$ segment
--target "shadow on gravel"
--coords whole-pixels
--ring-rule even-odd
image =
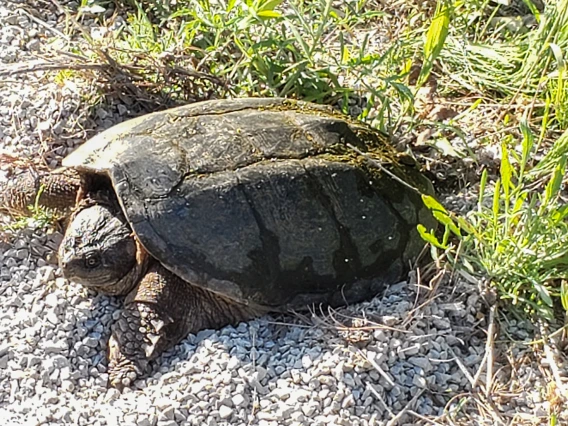
[[[325,404],[331,406],[337,393],[341,393],[340,406],[334,405],[335,409],[349,408],[357,415],[370,412],[380,413],[379,418],[386,420],[409,405],[421,415],[439,416],[453,397],[471,388],[469,380],[463,370],[463,365],[474,376],[483,357],[485,342],[483,304],[476,287],[462,281],[451,284],[447,280],[431,292],[422,289],[419,298],[406,282],[393,286],[383,295],[371,301],[349,307],[293,317],[289,315],[269,316],[216,331],[208,330],[190,336],[156,360],[149,378],[136,382],[135,387],[143,391],[172,386],[196,403],[209,398],[216,398],[221,386],[233,389],[236,382],[239,391],[252,406],[262,400],[277,401],[299,398],[300,403],[316,406],[313,395],[323,395],[321,403],[329,396],[333,399]],[[303,412],[308,416],[312,411],[307,409]],[[181,381],[187,385],[179,387]]]

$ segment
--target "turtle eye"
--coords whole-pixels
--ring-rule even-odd
[[[93,269],[99,266],[100,264],[100,258],[98,255],[94,254],[91,253],[86,255],[84,262],[87,269]]]

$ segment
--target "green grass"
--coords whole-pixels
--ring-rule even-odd
[[[464,269],[481,279],[488,278],[506,305],[530,317],[554,321],[556,311],[568,309],[568,206],[563,199],[562,186],[565,178],[568,149],[557,150],[558,158],[551,170],[542,166],[550,163],[546,157],[530,169],[530,162],[535,153],[534,136],[526,124],[521,124],[521,130],[520,153],[508,150],[513,140],[504,140],[502,146],[502,158],[499,176],[494,182],[490,182],[486,171],[482,174],[477,208],[462,218],[452,215],[433,199],[425,200],[445,229],[444,236],[440,239],[424,228],[419,228],[425,239],[431,243],[436,257],[438,249],[444,250],[455,268]],[[450,244],[452,236],[456,237],[458,243]]]
[[[472,31],[466,29],[473,13],[479,14],[486,10],[490,2],[454,2],[453,16],[462,18],[454,20],[439,59],[441,74],[445,76],[445,89],[449,91],[475,93],[481,95],[487,95],[507,106],[520,97],[537,99],[542,102],[551,101],[554,111],[548,125],[557,125],[561,129],[565,129],[568,124],[565,77],[565,64],[564,53],[568,47],[568,0],[550,1],[543,13],[539,13],[533,8],[536,28],[532,29],[523,26],[524,31],[512,32],[507,26],[514,18],[496,18],[497,9],[486,19],[477,19]],[[524,2],[532,6],[531,1]],[[541,116],[542,111],[536,113]]]
[[[412,108],[412,93],[405,83],[405,74],[408,68],[409,49],[416,49],[412,34],[401,33],[394,43],[378,44],[372,29],[383,26],[380,21],[390,18],[370,1],[352,0],[339,3],[328,0],[301,1],[257,0],[237,0],[213,2],[206,0],[180,0],[173,6],[167,2],[130,1],[131,8],[127,18],[128,25],[115,37],[92,43],[95,54],[101,60],[100,49],[116,63],[129,68],[140,87],[150,87],[173,100],[203,99],[232,96],[284,96],[322,103],[346,102],[353,94],[368,99],[361,114],[362,119],[375,120],[375,125],[386,131]],[[204,76],[214,76],[215,80],[189,75],[183,71],[197,72]]]
[[[500,105],[505,112],[502,123],[496,120],[495,127],[518,122],[518,130],[506,132],[500,143],[502,160],[496,177],[484,169],[479,184],[478,207],[462,218],[449,213],[434,200],[426,200],[445,230],[442,236],[436,236],[424,228],[420,229],[425,239],[431,243],[436,257],[442,249],[448,256],[453,268],[464,269],[481,280],[488,279],[491,286],[497,290],[503,305],[521,315],[553,322],[558,319],[563,323],[564,317],[558,313],[568,310],[568,208],[563,187],[565,183],[568,152],[567,110],[564,57],[563,53],[568,46],[568,1],[550,3],[543,13],[535,13],[536,28],[525,32],[509,32],[504,25],[492,28],[478,20],[473,32],[466,32],[456,16],[472,16],[463,13],[465,8],[471,8],[472,4],[452,2],[452,22],[443,48],[438,54],[438,65],[444,80],[443,90],[447,92],[476,94]],[[478,11],[483,11],[486,5],[478,4]]]

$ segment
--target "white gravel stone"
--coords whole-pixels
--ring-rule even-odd
[[[224,405],[222,405],[219,409],[219,415],[221,419],[227,419],[231,417],[233,415],[234,411],[232,408]]]
[[[236,408],[241,407],[245,405],[246,403],[246,398],[241,394],[237,394],[232,397],[232,403]]]

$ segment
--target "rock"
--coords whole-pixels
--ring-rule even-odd
[[[433,367],[429,360],[425,357],[409,357],[408,362],[416,366],[421,368],[426,373],[430,373],[428,372],[432,371]]]
[[[46,353],[65,353],[69,350],[68,344],[66,340],[60,339],[62,340],[52,341],[48,341],[44,343],[43,347]]]
[[[241,407],[246,405],[246,398],[241,394],[237,394],[232,397],[232,402],[235,407]]]
[[[139,426],[152,426],[152,422],[146,417],[141,417],[139,416],[136,422],[136,425]]]
[[[317,409],[317,405],[313,403],[309,403],[302,406],[301,409],[303,413],[306,417],[310,418],[313,416]]]
[[[234,412],[234,410],[230,407],[223,405],[219,408],[219,415],[221,419],[227,419],[231,418]]]

